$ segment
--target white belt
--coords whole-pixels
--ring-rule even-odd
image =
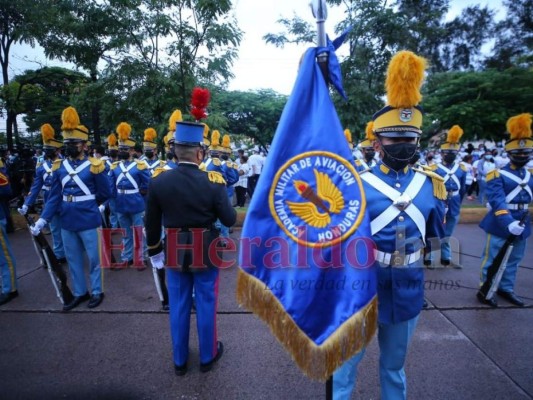
[[[128,189],[130,190],[117,189],[117,192],[120,194],[130,194],[139,193],[139,189]]]
[[[455,196],[459,195],[460,191],[459,193],[459,190],[455,190],[457,191],[448,191],[448,195]]]
[[[375,260],[381,263],[395,267],[400,266],[405,266],[413,263],[419,260],[421,255],[421,249],[413,253],[405,255],[401,254],[398,250],[393,253],[388,253],[377,250],[374,250]]]
[[[507,208],[510,210],[523,210],[528,208],[528,203],[517,203],[511,204],[507,203]]]
[[[67,196],[63,195],[63,201],[70,202],[81,202],[85,201],[94,200],[95,199],[95,195],[91,195],[93,194],[89,195],[75,196],[69,195]]]
[[[51,186],[42,186],[42,188],[40,189],[47,191],[51,189]]]

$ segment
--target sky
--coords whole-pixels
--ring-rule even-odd
[[[309,0],[234,0],[236,17],[240,28],[244,33],[239,50],[239,59],[234,63],[233,72],[235,77],[229,84],[229,90],[244,90],[271,89],[282,94],[290,94],[295,81],[299,59],[302,54],[309,45],[289,45],[282,49],[266,44],[261,37],[268,33],[277,33],[281,31],[281,26],[275,22],[282,17],[290,18],[295,14],[308,21],[314,23],[314,19],[309,6]],[[10,77],[20,73],[27,69],[36,69],[42,66],[67,65],[56,61],[46,60],[41,48],[37,47],[33,49],[26,45],[15,45],[12,49],[10,60]],[[477,4],[487,5],[494,9],[501,8],[501,0],[450,0],[451,8],[448,15],[448,19],[453,19],[465,6]],[[334,37],[334,25],[342,20],[342,11],[329,9],[326,24],[326,32]]]

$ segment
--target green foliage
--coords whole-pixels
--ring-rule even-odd
[[[424,98],[423,104],[426,112],[424,119],[424,130],[427,135],[432,135],[457,124],[463,128],[465,133],[463,138],[468,140],[485,138],[495,140],[499,140],[504,138],[506,120],[513,115],[525,112],[533,112],[533,75],[530,70],[519,68],[514,68],[504,71],[490,70],[479,72],[456,72],[431,75],[424,89],[427,94]]]

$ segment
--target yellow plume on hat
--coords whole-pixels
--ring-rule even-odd
[[[454,144],[460,143],[459,142],[460,138],[462,137],[464,132],[462,128],[461,129],[459,125],[455,125],[448,131],[447,136],[447,143]]]
[[[113,133],[111,133],[107,138],[107,140],[108,146],[112,147],[117,145],[117,138],[115,134]]]
[[[177,109],[172,114],[169,119],[169,125],[168,130],[171,131],[175,131],[176,127],[176,123],[182,121],[182,115],[181,111]]]
[[[155,129],[151,127],[144,130],[144,141],[146,141],[153,142],[155,138],[156,140],[157,134],[157,133]]]
[[[88,134],[89,132],[88,128],[86,126],[79,124],[76,128],[77,130],[82,132]]]
[[[222,141],[222,147],[229,148],[230,146],[230,136],[226,134],[226,135],[223,136]]]
[[[528,113],[525,113],[509,118],[506,125],[508,131],[511,137],[511,140],[515,140],[526,139],[531,138],[532,134],[531,123],[532,125],[532,115]]]
[[[117,126],[116,131],[117,131],[119,140],[124,141],[128,140],[132,129],[130,125],[126,122],[122,122]]]
[[[62,122],[61,130],[73,130],[77,128],[80,123],[79,115],[74,107],[70,106],[63,110],[61,118]]]
[[[204,123],[203,122],[204,128],[203,135],[203,139],[204,145],[210,146],[209,134],[209,130],[210,130],[208,125]]]
[[[212,131],[211,140],[211,145],[212,147],[216,147],[220,145],[220,133],[218,130],[214,130]]]
[[[426,60],[410,51],[399,51],[391,60],[388,67],[386,82],[385,85],[387,94],[388,104],[393,107],[398,108],[409,108],[415,106],[421,101],[422,97],[420,90],[424,77],[424,71],[426,67]]]
[[[376,140],[375,133],[374,135],[373,129],[374,123],[373,121],[369,121],[366,126],[365,131],[365,139],[369,141],[372,141]]]
[[[345,129],[344,131],[344,135],[346,139],[349,143],[352,143],[352,134],[350,130],[349,129]]]
[[[169,141],[173,139],[174,137],[174,136],[173,132],[168,132],[167,135],[164,136],[163,140],[166,147],[170,146],[169,145]]]
[[[52,139],[54,139],[55,131],[51,125],[47,123],[42,125],[40,129],[43,141],[43,143],[45,143]]]

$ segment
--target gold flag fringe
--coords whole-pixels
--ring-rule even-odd
[[[372,340],[377,328],[377,295],[356,314],[346,321],[320,346],[316,345],[296,324],[292,318],[288,315],[279,301],[263,282],[251,275],[239,269],[238,274],[236,295],[238,303],[253,312],[269,326],[273,334],[289,353],[295,362],[305,375],[312,379],[326,381],[338,367],[362,350]]]

